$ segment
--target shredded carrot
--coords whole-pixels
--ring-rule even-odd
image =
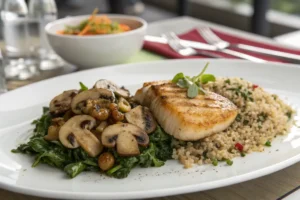
[[[59,31],[57,31],[57,34],[63,34],[74,35],[83,36],[88,35],[109,34],[125,32],[131,30],[129,26],[124,24],[120,24],[116,22],[111,21],[106,15],[97,16],[98,11],[100,11],[96,8],[88,19],[80,23],[80,25],[72,27],[73,26],[67,26],[65,30]]]
[[[91,22],[92,22],[95,17],[95,16],[98,12],[98,8],[95,8],[92,14],[89,19],[89,21],[85,27],[78,35],[85,35],[83,34],[87,33],[90,28],[90,26],[89,26]]]
[[[61,35],[65,34],[63,30],[59,30],[61,31],[57,31],[57,34],[61,34]]]

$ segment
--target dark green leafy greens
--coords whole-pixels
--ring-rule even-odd
[[[14,153],[21,153],[33,155],[35,156],[35,160],[31,167],[37,167],[40,163],[44,163],[49,165],[63,170],[72,178],[74,177],[84,170],[85,171],[94,171],[99,169],[96,158],[89,157],[87,153],[83,149],[79,148],[75,149],[68,149],[63,146],[59,141],[55,141],[51,142],[44,139],[44,137],[47,133],[48,128],[51,122],[51,116],[48,108],[44,108],[42,117],[38,119],[33,122],[34,126],[35,124],[34,134],[29,140],[26,144],[22,144],[16,149],[11,150]]]
[[[34,155],[35,159],[31,167],[35,167],[42,163],[61,169],[71,178],[75,177],[83,171],[100,171],[98,165],[97,158],[90,157],[82,148],[70,149],[63,146],[60,141],[46,141],[43,136],[47,135],[48,127],[50,126],[52,117],[51,116],[48,108],[44,108],[42,116],[32,123],[35,125],[34,134],[27,143],[21,145],[16,149],[11,150],[14,153],[20,153]],[[171,159],[172,151],[171,142],[172,138],[168,135],[158,126],[155,132],[150,135],[150,143],[148,147],[140,147],[141,154],[139,156],[131,157],[122,157],[118,155],[114,149],[109,149],[113,154],[116,160],[116,164],[113,168],[106,172],[109,175],[116,178],[123,178],[127,177],[131,170],[136,166],[145,167],[158,167],[163,166],[166,160]]]
[[[131,157],[121,157],[116,153],[114,149],[110,149],[116,159],[118,164],[114,167],[106,172],[107,174],[116,178],[123,178],[127,177],[133,167],[137,166],[144,167],[159,167],[164,165],[165,161],[172,158],[172,149],[171,144],[172,140],[171,136],[167,134],[158,126],[154,132],[150,134],[150,142],[149,147],[145,148],[140,148],[141,153],[139,156]]]
[[[172,78],[172,82],[177,84],[179,87],[183,88],[187,88],[187,96],[190,98],[194,98],[199,94],[204,94],[207,92],[203,89],[202,85],[212,81],[212,82],[216,80],[215,76],[211,74],[204,74],[209,64],[210,63],[207,63],[199,75],[193,77],[185,76],[182,72],[175,75],[173,79]]]

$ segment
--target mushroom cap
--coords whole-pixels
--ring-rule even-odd
[[[105,128],[101,136],[101,140],[103,145],[106,147],[111,148],[117,145],[117,150],[120,155],[130,156],[139,154],[139,150],[138,145],[145,146],[149,145],[149,137],[145,131],[137,126],[132,124],[126,123],[121,123],[117,124],[111,125]]]
[[[93,88],[95,89],[92,89],[81,92],[72,99],[71,105],[72,111],[76,114],[82,114],[82,110],[78,107],[78,104],[87,100],[90,99],[94,100],[95,99],[102,99],[106,100],[110,102],[114,102],[115,98],[113,93],[110,91],[106,89],[99,89]]]
[[[118,85],[111,81],[105,79],[101,79],[99,80],[95,83],[94,88],[101,88],[110,90],[118,95],[122,97],[127,98],[130,96],[130,92],[126,89],[123,87],[119,87]]]
[[[101,143],[96,137],[96,136],[88,130],[92,129],[96,124],[96,120],[92,117],[88,115],[77,115],[68,120],[61,128],[59,132],[59,139],[64,146],[68,148],[76,148],[80,146],[92,157],[94,157],[98,155],[102,151],[103,147]]]
[[[125,119],[126,117],[127,122],[135,125],[141,128],[147,133],[151,133],[156,130],[157,124],[150,110],[146,107],[141,106],[137,106],[125,114]]]
[[[55,115],[64,113],[70,109],[71,107],[71,102],[73,98],[77,95],[78,91],[79,90],[67,90],[53,98],[50,103],[49,106],[49,110],[52,115]]]

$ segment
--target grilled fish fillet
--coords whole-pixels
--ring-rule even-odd
[[[212,92],[208,92],[204,95],[199,95],[193,99],[187,98],[187,89],[178,87],[177,85],[168,81],[157,81],[155,82],[150,82],[144,83],[143,87],[136,92],[135,99],[142,105],[149,107],[155,117],[163,129],[169,134],[180,140],[187,141],[195,141],[226,129],[236,118],[238,111],[237,107],[229,100],[222,96]]]

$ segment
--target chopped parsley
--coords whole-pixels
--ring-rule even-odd
[[[238,85],[237,87],[231,88],[226,89],[232,91],[236,94],[235,95],[243,97],[243,98],[246,102],[248,100],[253,102],[254,100],[252,96],[252,92],[246,89],[242,90],[242,85]]]
[[[258,117],[257,121],[263,123],[265,122],[268,116],[267,114],[262,112],[262,113],[259,114]]]
[[[216,159],[212,159],[212,164],[215,166],[219,165],[218,164],[218,160]]]
[[[271,147],[271,142],[268,140],[265,144],[265,146]]]
[[[292,112],[290,111],[289,110],[286,114],[286,115],[288,118],[288,120],[290,120],[292,116]]]
[[[243,123],[243,125],[248,125],[249,124],[249,120],[244,120]]]
[[[239,113],[236,117],[236,121],[240,122],[241,120],[241,115]]]
[[[233,163],[233,161],[228,159],[226,161],[227,165],[231,166]]]

